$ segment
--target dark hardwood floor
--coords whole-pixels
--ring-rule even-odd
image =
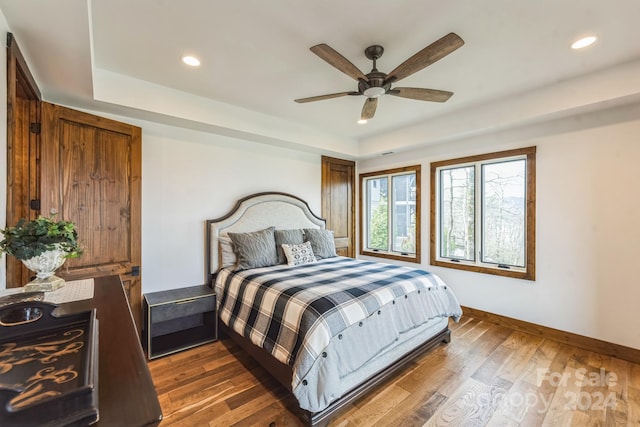
[[[330,427],[366,426],[640,426],[640,365],[556,342],[464,316],[459,323],[451,323],[452,341],[423,356],[399,375],[362,399],[330,423]],[[164,415],[161,427],[180,426],[300,426],[298,419],[285,408],[294,403],[284,389],[232,342],[226,339],[149,362]]]

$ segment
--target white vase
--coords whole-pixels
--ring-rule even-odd
[[[26,260],[22,260],[23,264],[30,270],[36,273],[36,278],[24,286],[25,292],[40,291],[53,291],[62,287],[65,283],[64,279],[54,275],[55,271],[64,264],[66,254],[63,250],[57,249],[46,251],[39,255]]]

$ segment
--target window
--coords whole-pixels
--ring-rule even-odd
[[[360,175],[361,207],[360,254],[420,263],[420,165],[368,173]]]
[[[434,265],[531,280],[535,279],[535,147],[431,163],[431,233],[430,262]]]

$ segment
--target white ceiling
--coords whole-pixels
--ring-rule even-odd
[[[410,0],[383,1],[373,0],[238,0],[234,1],[198,0],[0,0],[0,7],[33,72],[45,100],[97,110],[134,114],[148,109],[163,117],[180,116],[169,109],[149,108],[139,93],[116,94],[98,81],[109,77],[150,82],[158,93],[167,89],[166,100],[183,91],[182,102],[191,99],[200,106],[211,105],[212,112],[231,111],[236,116],[246,112],[246,120],[273,118],[272,127],[299,126],[361,145],[354,155],[384,151],[384,147],[366,149],[365,143],[375,147],[383,135],[406,140],[407,147],[442,140],[452,133],[469,133],[480,127],[504,127],[509,122],[530,121],[550,112],[584,107],[640,94],[638,74],[628,73],[640,64],[640,1],[636,0],[460,0],[456,1]],[[313,54],[308,48],[321,42],[331,46],[367,74],[372,66],[363,50],[374,43],[386,48],[377,69],[387,73],[417,51],[450,32],[456,32],[466,44],[443,59],[401,81],[398,86],[424,87],[455,92],[447,103],[432,103],[387,96],[380,99],[375,118],[365,125],[356,125],[365,97],[353,96],[302,104],[295,103],[293,99],[357,89],[357,83]],[[546,96],[564,97],[557,108],[548,106],[532,111],[532,103],[523,102],[534,93],[541,94],[540,88],[553,88]],[[589,33],[599,36],[597,43],[581,51],[570,50],[569,43]],[[188,120],[249,133],[257,133],[241,124],[196,118]],[[615,88],[576,86],[576,82],[599,82],[622,75]],[[193,70],[180,62],[181,55],[189,53],[201,58],[202,66]],[[287,135],[264,135],[281,141],[296,140],[295,133]],[[494,117],[490,105],[501,106],[495,113],[509,111],[502,117]],[[203,105],[203,97],[216,102]],[[588,76],[600,76],[600,80],[589,80]],[[546,105],[538,94],[537,103]]]

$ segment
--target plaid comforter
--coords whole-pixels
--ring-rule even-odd
[[[294,382],[304,375],[315,359],[319,357],[332,338],[348,327],[364,320],[394,300],[425,291],[422,296],[432,300],[429,305],[433,310],[429,317],[459,317],[461,313],[459,304],[453,294],[438,277],[425,271],[413,268],[359,260],[343,257],[337,257],[289,268],[287,264],[235,272],[223,268],[217,275],[215,286],[218,297],[220,319],[233,330],[269,352],[279,361],[294,368]]]

